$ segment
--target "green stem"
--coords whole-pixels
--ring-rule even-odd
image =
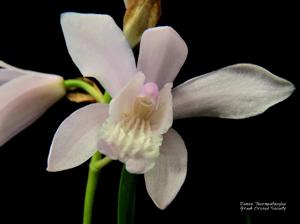
[[[98,90],[96,90],[93,86],[82,80],[76,79],[69,79],[64,81],[64,86],[67,88],[80,88],[84,90],[97,100],[99,102],[109,102],[105,100],[108,97],[104,97],[102,93]]]
[[[100,160],[95,162],[94,165],[95,168],[100,170],[105,166],[111,162],[113,161],[108,157],[106,157]]]
[[[97,151],[93,156],[90,161],[88,177],[85,196],[84,207],[84,211],[83,224],[91,224],[92,219],[92,215],[94,200],[94,198],[99,179],[99,176],[101,169],[112,161],[110,158],[106,157],[102,158],[101,152]],[[106,91],[103,97],[102,93],[101,96],[96,96],[95,99],[99,102],[105,103],[109,103],[109,102],[111,98],[110,96]],[[88,84],[86,85],[89,85],[88,89],[83,89],[85,90],[90,94],[93,96],[94,93],[90,91],[90,87],[93,89],[99,94],[93,87]],[[68,79],[64,82],[69,81]]]
[[[104,98],[104,102],[110,102],[111,101],[111,97],[109,93],[107,92],[105,92],[103,98]]]
[[[87,182],[85,198],[84,205],[84,211],[83,224],[90,224],[92,219],[92,213],[94,201],[94,197],[96,190],[99,178],[99,170],[93,168],[92,163],[91,161],[88,176],[88,180]]]
[[[94,202],[94,198],[96,191],[99,179],[99,176],[101,169],[112,161],[110,158],[106,157],[105,156],[102,160],[102,154],[101,156],[100,152],[96,152],[94,156],[92,158],[89,166],[89,170],[87,183],[85,196],[84,207],[84,211],[83,224],[91,224],[93,207]]]
[[[133,224],[134,222],[135,205],[136,191],[136,179],[137,175],[129,173],[126,169],[124,164],[123,166],[119,185],[118,200],[118,212],[117,223],[120,224]]]

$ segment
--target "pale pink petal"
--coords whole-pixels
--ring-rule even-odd
[[[146,77],[146,82],[155,82],[161,89],[167,82],[173,82],[179,71],[184,63],[186,59],[188,50],[186,45],[184,41],[175,30],[170,27],[161,27],[151,28],[147,30],[143,33],[140,46],[140,50],[138,62],[138,70],[143,72]]]
[[[190,117],[206,116],[239,119],[254,116],[262,113],[270,107],[284,100],[290,96],[295,88],[291,82],[274,75],[262,67],[250,64],[237,64],[200,76],[196,77],[188,81],[173,89],[173,110],[175,119]]]
[[[134,56],[131,49],[120,28],[115,23],[113,19],[107,15],[93,14],[63,13],[61,19],[61,23],[69,53],[82,74],[82,75],[95,77],[113,97],[123,88],[136,72],[136,68]]]
[[[63,83],[63,78],[59,76],[34,73],[26,70],[26,74],[7,82],[0,87],[0,146],[34,122],[37,119],[51,106],[65,95],[65,89]],[[16,73],[24,73],[17,71]]]
[[[173,121],[173,112],[172,95],[171,91],[172,87],[172,83],[167,83],[161,90],[159,96],[159,102],[157,110],[152,114],[150,122],[151,124],[151,129],[153,133],[162,134],[166,133],[172,125]]]
[[[18,72],[20,76],[23,75],[29,74],[32,75],[51,75],[58,76],[54,74],[45,73],[29,70],[24,69],[13,66],[5,62],[0,60],[0,68],[5,69],[8,71],[13,71]]]
[[[141,90],[143,86],[145,78],[144,74],[140,72],[138,72],[130,81],[119,93],[115,98],[113,98],[110,104],[109,114],[113,122],[118,121],[124,113],[128,113],[131,112],[134,103],[137,96]]]
[[[152,199],[158,208],[165,209],[173,200],[179,191],[185,179],[187,171],[187,151],[184,143],[182,139],[178,133],[175,130],[171,129],[164,135],[164,139],[160,154],[153,169],[144,174],[145,178],[146,187],[149,194]]]
[[[108,105],[98,103],[94,103],[84,107],[78,110],[73,113],[67,118],[64,121],[60,126],[55,134],[51,147],[50,152],[48,159],[48,164],[47,171],[59,171],[69,169],[77,166],[81,164],[87,160],[98,150],[97,145],[99,138],[99,131],[102,124],[108,115]]]
[[[0,86],[5,83],[19,77],[26,74],[24,74],[24,73],[8,69],[0,69]]]
[[[144,158],[140,159],[136,159],[136,158],[134,159],[128,159],[126,162],[126,170],[131,173],[138,174],[142,174],[147,172],[152,169],[155,165],[156,160],[150,159],[148,159],[148,160]]]

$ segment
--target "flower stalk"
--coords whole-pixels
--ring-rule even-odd
[[[102,158],[102,156],[100,152],[96,152],[92,158],[90,163],[89,166],[88,178],[86,188],[84,207],[83,224],[91,224],[92,218],[92,214],[94,202],[95,195],[99,180],[100,173],[101,169],[112,161],[110,158],[106,157]]]
[[[84,205],[83,224],[91,224],[94,201],[95,195],[99,180],[99,175],[103,167],[109,164],[112,160],[108,157],[102,158],[101,152],[97,151],[92,157],[89,165],[89,169],[85,196]],[[70,79],[64,81],[64,85],[66,89],[79,88],[85,91],[90,95],[95,98],[96,101],[102,103],[110,103],[111,97],[107,91],[103,95],[100,90],[94,87],[88,83],[82,80],[76,79]]]
[[[64,85],[66,89],[76,88],[80,88],[87,92],[89,94],[93,97],[94,97],[97,102],[105,102],[106,99],[107,101],[107,96],[103,97],[105,96],[98,90],[93,87],[93,86],[82,80],[76,79],[69,79],[64,81]]]
[[[92,213],[94,201],[94,197],[98,183],[99,179],[99,175],[101,168],[99,169],[95,168],[94,163],[99,160],[100,160],[102,156],[98,151],[92,158],[89,166],[88,179],[86,189],[84,205],[84,209],[83,224],[90,224],[92,219]]]
[[[83,224],[91,224],[95,193],[96,193],[96,189],[98,185],[99,177],[100,172],[102,168],[109,164],[112,160],[108,157],[104,157],[103,159],[101,154],[98,150],[93,156],[91,159],[89,167],[88,177],[85,196],[84,207]],[[88,85],[89,85],[87,89],[83,89],[96,98],[98,102],[105,103],[109,103],[111,99],[110,95],[106,92],[103,95],[93,88],[93,87],[86,83]],[[91,94],[96,94],[94,93],[98,93],[98,95],[93,95]],[[83,85],[86,87],[88,86]]]

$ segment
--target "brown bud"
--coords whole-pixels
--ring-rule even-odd
[[[123,24],[123,31],[128,41],[133,48],[140,40],[142,33],[148,28],[154,27],[157,23],[160,17],[161,13],[161,0],[125,0],[126,10],[124,17]]]

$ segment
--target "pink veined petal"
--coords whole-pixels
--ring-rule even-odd
[[[173,112],[172,95],[171,91],[172,87],[172,83],[167,83],[161,90],[159,96],[159,104],[157,110],[152,114],[150,122],[151,124],[151,129],[153,133],[162,134],[166,133],[172,125],[173,121]]]
[[[142,72],[138,72],[132,79],[119,93],[115,98],[113,98],[110,104],[109,114],[112,121],[117,121],[121,118],[122,114],[130,112],[132,110],[134,102],[137,96],[141,90],[143,86],[145,80],[145,76]]]
[[[270,107],[286,99],[291,95],[295,88],[291,82],[274,75],[262,67],[250,64],[237,64],[200,76],[196,77],[188,81],[173,89],[173,107],[175,119],[190,117],[206,116],[239,119],[254,116],[262,113]]]
[[[55,75],[47,75],[45,74],[41,75],[27,70],[26,73],[17,78],[3,84],[0,88],[0,146],[7,142],[7,141],[27,127],[42,115],[45,111],[62,97],[64,96],[65,90],[62,77]],[[10,71],[13,73],[15,72],[20,74],[21,69],[17,71]]]
[[[25,74],[20,72],[8,69],[1,69],[0,67],[0,86],[7,82],[19,77],[23,75],[25,75]]]
[[[67,118],[64,121],[60,126],[55,134],[51,147],[48,159],[48,164],[47,171],[59,171],[69,169],[77,166],[81,164],[90,158],[97,150],[97,144],[99,137],[99,131],[102,124],[108,115],[108,105],[98,103],[94,103],[84,107],[78,110],[73,113]]]
[[[158,208],[165,209],[173,200],[179,191],[185,179],[187,171],[187,151],[184,142],[178,133],[174,129],[170,129],[164,136],[164,140],[161,149],[160,155],[156,162],[154,168],[144,174],[145,178],[146,188],[150,196]]]
[[[138,70],[143,72],[146,77],[146,82],[155,82],[161,89],[167,82],[173,82],[186,59],[187,55],[188,49],[184,41],[175,30],[170,27],[158,27],[149,29],[144,32],[141,39],[140,50],[138,61]]]
[[[67,46],[70,55],[82,74],[85,76],[92,76],[96,78],[113,97],[123,88],[136,72],[136,66],[134,56],[130,47],[122,32],[111,17],[107,15],[93,14],[65,13],[61,15],[61,23]]]

